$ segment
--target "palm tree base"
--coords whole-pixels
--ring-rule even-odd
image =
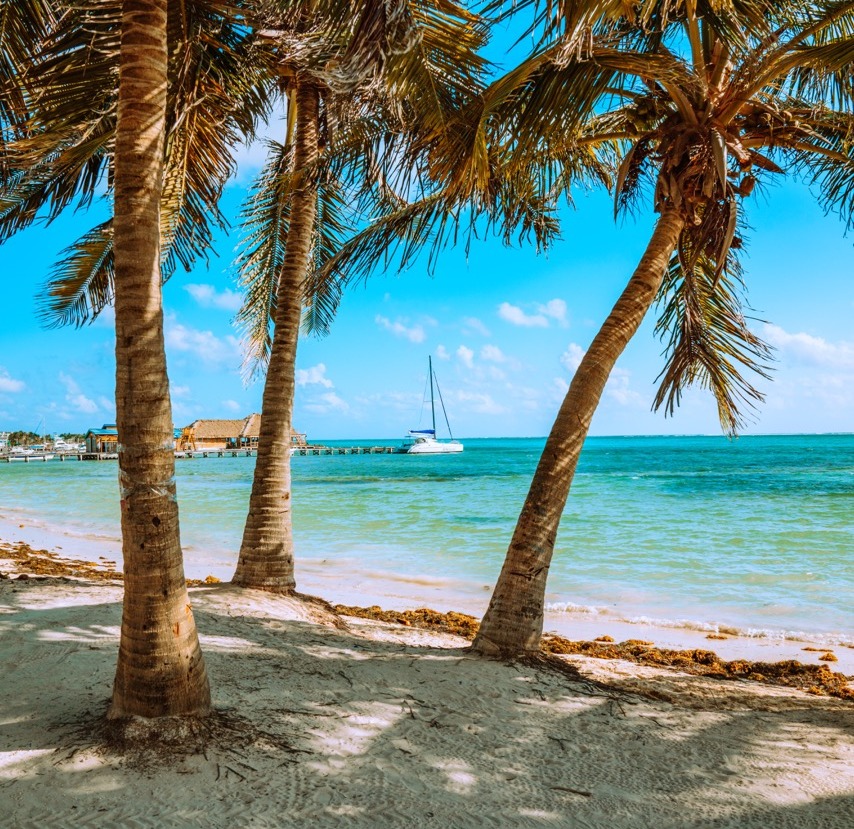
[[[536,643],[528,643],[521,645],[517,642],[501,644],[484,636],[477,635],[468,652],[476,655],[489,658],[508,659],[514,659],[540,653],[540,637],[536,638]]]
[[[241,574],[235,573],[230,583],[237,587],[243,588],[264,590],[270,592],[290,595],[295,593],[296,584],[292,576],[275,576],[247,573]]]
[[[106,742],[124,753],[133,751],[148,752],[167,749],[169,757],[174,757],[175,753],[192,752],[205,738],[209,730],[209,717],[213,712],[210,706],[205,710],[182,716],[145,717],[124,715],[115,713],[112,706],[108,712],[103,734]]]
[[[295,595],[295,585],[291,584],[287,585],[271,583],[255,583],[250,580],[242,581],[232,580],[229,584],[242,589],[256,589],[280,595],[286,595],[290,596]]]

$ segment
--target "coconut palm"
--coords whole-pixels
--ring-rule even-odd
[[[210,707],[210,689],[184,578],[174,477],[173,427],[164,346],[160,258],[161,241],[160,206],[164,174],[167,86],[167,0],[123,0],[115,163],[114,237],[116,337],[116,416],[120,443],[119,470],[125,588],[120,649],[109,717],[206,714]]]
[[[553,241],[557,230],[553,213],[557,197],[579,183],[606,182],[614,191],[616,213],[639,209],[648,193],[658,219],[644,255],[575,373],[541,457],[490,604],[473,647],[477,653],[511,655],[538,649],[542,626],[545,586],[559,524],[585,437],[612,368],[654,301],[662,308],[656,332],[667,340],[667,358],[654,404],[672,414],[684,389],[694,383],[713,391],[724,431],[734,433],[761,397],[747,373],[767,376],[768,347],[749,329],[743,309],[740,205],[762,181],[789,170],[810,182],[825,208],[839,212],[850,228],[854,219],[854,4],[711,0],[564,2],[521,1],[513,4],[512,15],[534,8],[529,35],[538,40],[535,52],[460,110],[453,129],[421,147],[429,160],[420,197],[383,217],[344,244],[312,280],[320,293],[369,276],[377,266],[376,252],[397,245],[398,264],[410,264],[427,241],[434,251],[456,238],[461,220],[495,222],[508,242],[515,232],[535,235],[539,246]]]
[[[215,204],[233,165],[230,154],[240,135],[250,133],[255,112],[263,108],[263,95],[252,94],[256,72],[240,53],[245,27],[231,16],[233,6],[204,0],[191,4],[126,0],[122,3],[59,4],[55,25],[45,26],[29,72],[23,61],[15,61],[12,74],[23,105],[14,110],[22,125],[6,130],[13,140],[4,144],[4,178],[0,195],[0,232],[5,236],[25,227],[42,214],[51,219],[74,201],[87,205],[103,188],[114,200],[114,218],[88,234],[72,249],[49,290],[48,309],[63,321],[83,322],[97,314],[114,294],[116,307],[117,419],[121,445],[119,462],[126,587],[119,658],[110,713],[111,717],[203,714],[211,704],[208,683],[184,580],[175,492],[171,410],[163,338],[161,283],[174,259],[188,264],[210,244],[209,224],[220,217]]]
[[[337,249],[348,229],[342,208],[345,198],[360,203],[360,194],[372,193],[374,205],[397,199],[392,181],[407,182],[402,150],[397,149],[409,133],[443,132],[457,102],[471,97],[484,63],[476,53],[485,36],[481,21],[450,0],[371,0],[367,2],[329,0],[320,2],[266,4],[265,34],[281,60],[281,84],[288,103],[288,134],[283,144],[273,142],[271,156],[246,212],[249,235],[239,263],[247,300],[238,315],[246,336],[250,369],[266,368],[257,462],[234,584],[289,592],[294,588],[290,456],[297,342],[307,293],[307,277]],[[309,298],[309,326],[327,326],[333,304],[322,289]]]
[[[838,211],[850,228],[854,211],[854,2],[685,1],[681,2],[599,3],[554,2],[538,19],[539,29],[554,38],[513,73],[510,84],[495,89],[507,97],[495,109],[513,135],[519,159],[535,149],[571,145],[590,152],[612,141],[623,154],[614,185],[616,210],[638,209],[648,193],[659,219],[638,265],[576,371],[546,443],[489,606],[472,649],[479,653],[510,655],[537,649],[542,629],[545,586],[558,528],[581,449],[611,369],[656,299],[662,308],[658,331],[668,338],[668,357],[654,405],[672,412],[684,388],[695,383],[714,392],[723,428],[732,433],[760,395],[743,374],[746,368],[764,373],[765,345],[747,328],[738,293],[741,205],[764,180],[788,171],[798,174],[827,209]]]

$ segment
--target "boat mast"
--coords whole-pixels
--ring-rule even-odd
[[[432,356],[428,356],[428,361],[430,384],[431,405],[432,425],[434,439],[436,436],[436,425],[434,399],[433,380]]]

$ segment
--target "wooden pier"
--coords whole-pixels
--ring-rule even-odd
[[[309,445],[291,448],[291,456],[321,456],[344,455],[382,454],[396,454],[402,452],[398,447],[388,446],[376,446],[334,447],[319,445]],[[182,452],[176,452],[176,459],[190,459],[214,457],[232,457],[257,456],[257,449],[211,449],[209,450],[190,450]]]
[[[353,446],[347,447],[316,445],[291,448],[291,456],[312,456],[398,454],[405,453],[401,448],[393,446]],[[14,462],[39,463],[53,460],[62,462],[69,461],[101,461],[118,459],[118,453],[65,452],[63,453],[54,453],[54,457],[50,459],[42,457],[22,456],[16,457]],[[175,451],[175,460],[190,460],[202,458],[247,457],[257,456],[257,449],[207,449],[199,450]],[[0,462],[11,462],[8,455],[1,455]]]

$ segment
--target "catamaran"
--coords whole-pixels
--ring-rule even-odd
[[[401,449],[405,454],[448,454],[462,452],[464,448],[463,444],[453,438],[451,430],[438,382],[432,367],[432,357],[428,357],[428,369],[432,425],[432,429],[420,429],[410,430]],[[438,440],[436,436],[436,419],[434,395],[434,385],[439,397],[440,403],[451,440],[443,441]]]

